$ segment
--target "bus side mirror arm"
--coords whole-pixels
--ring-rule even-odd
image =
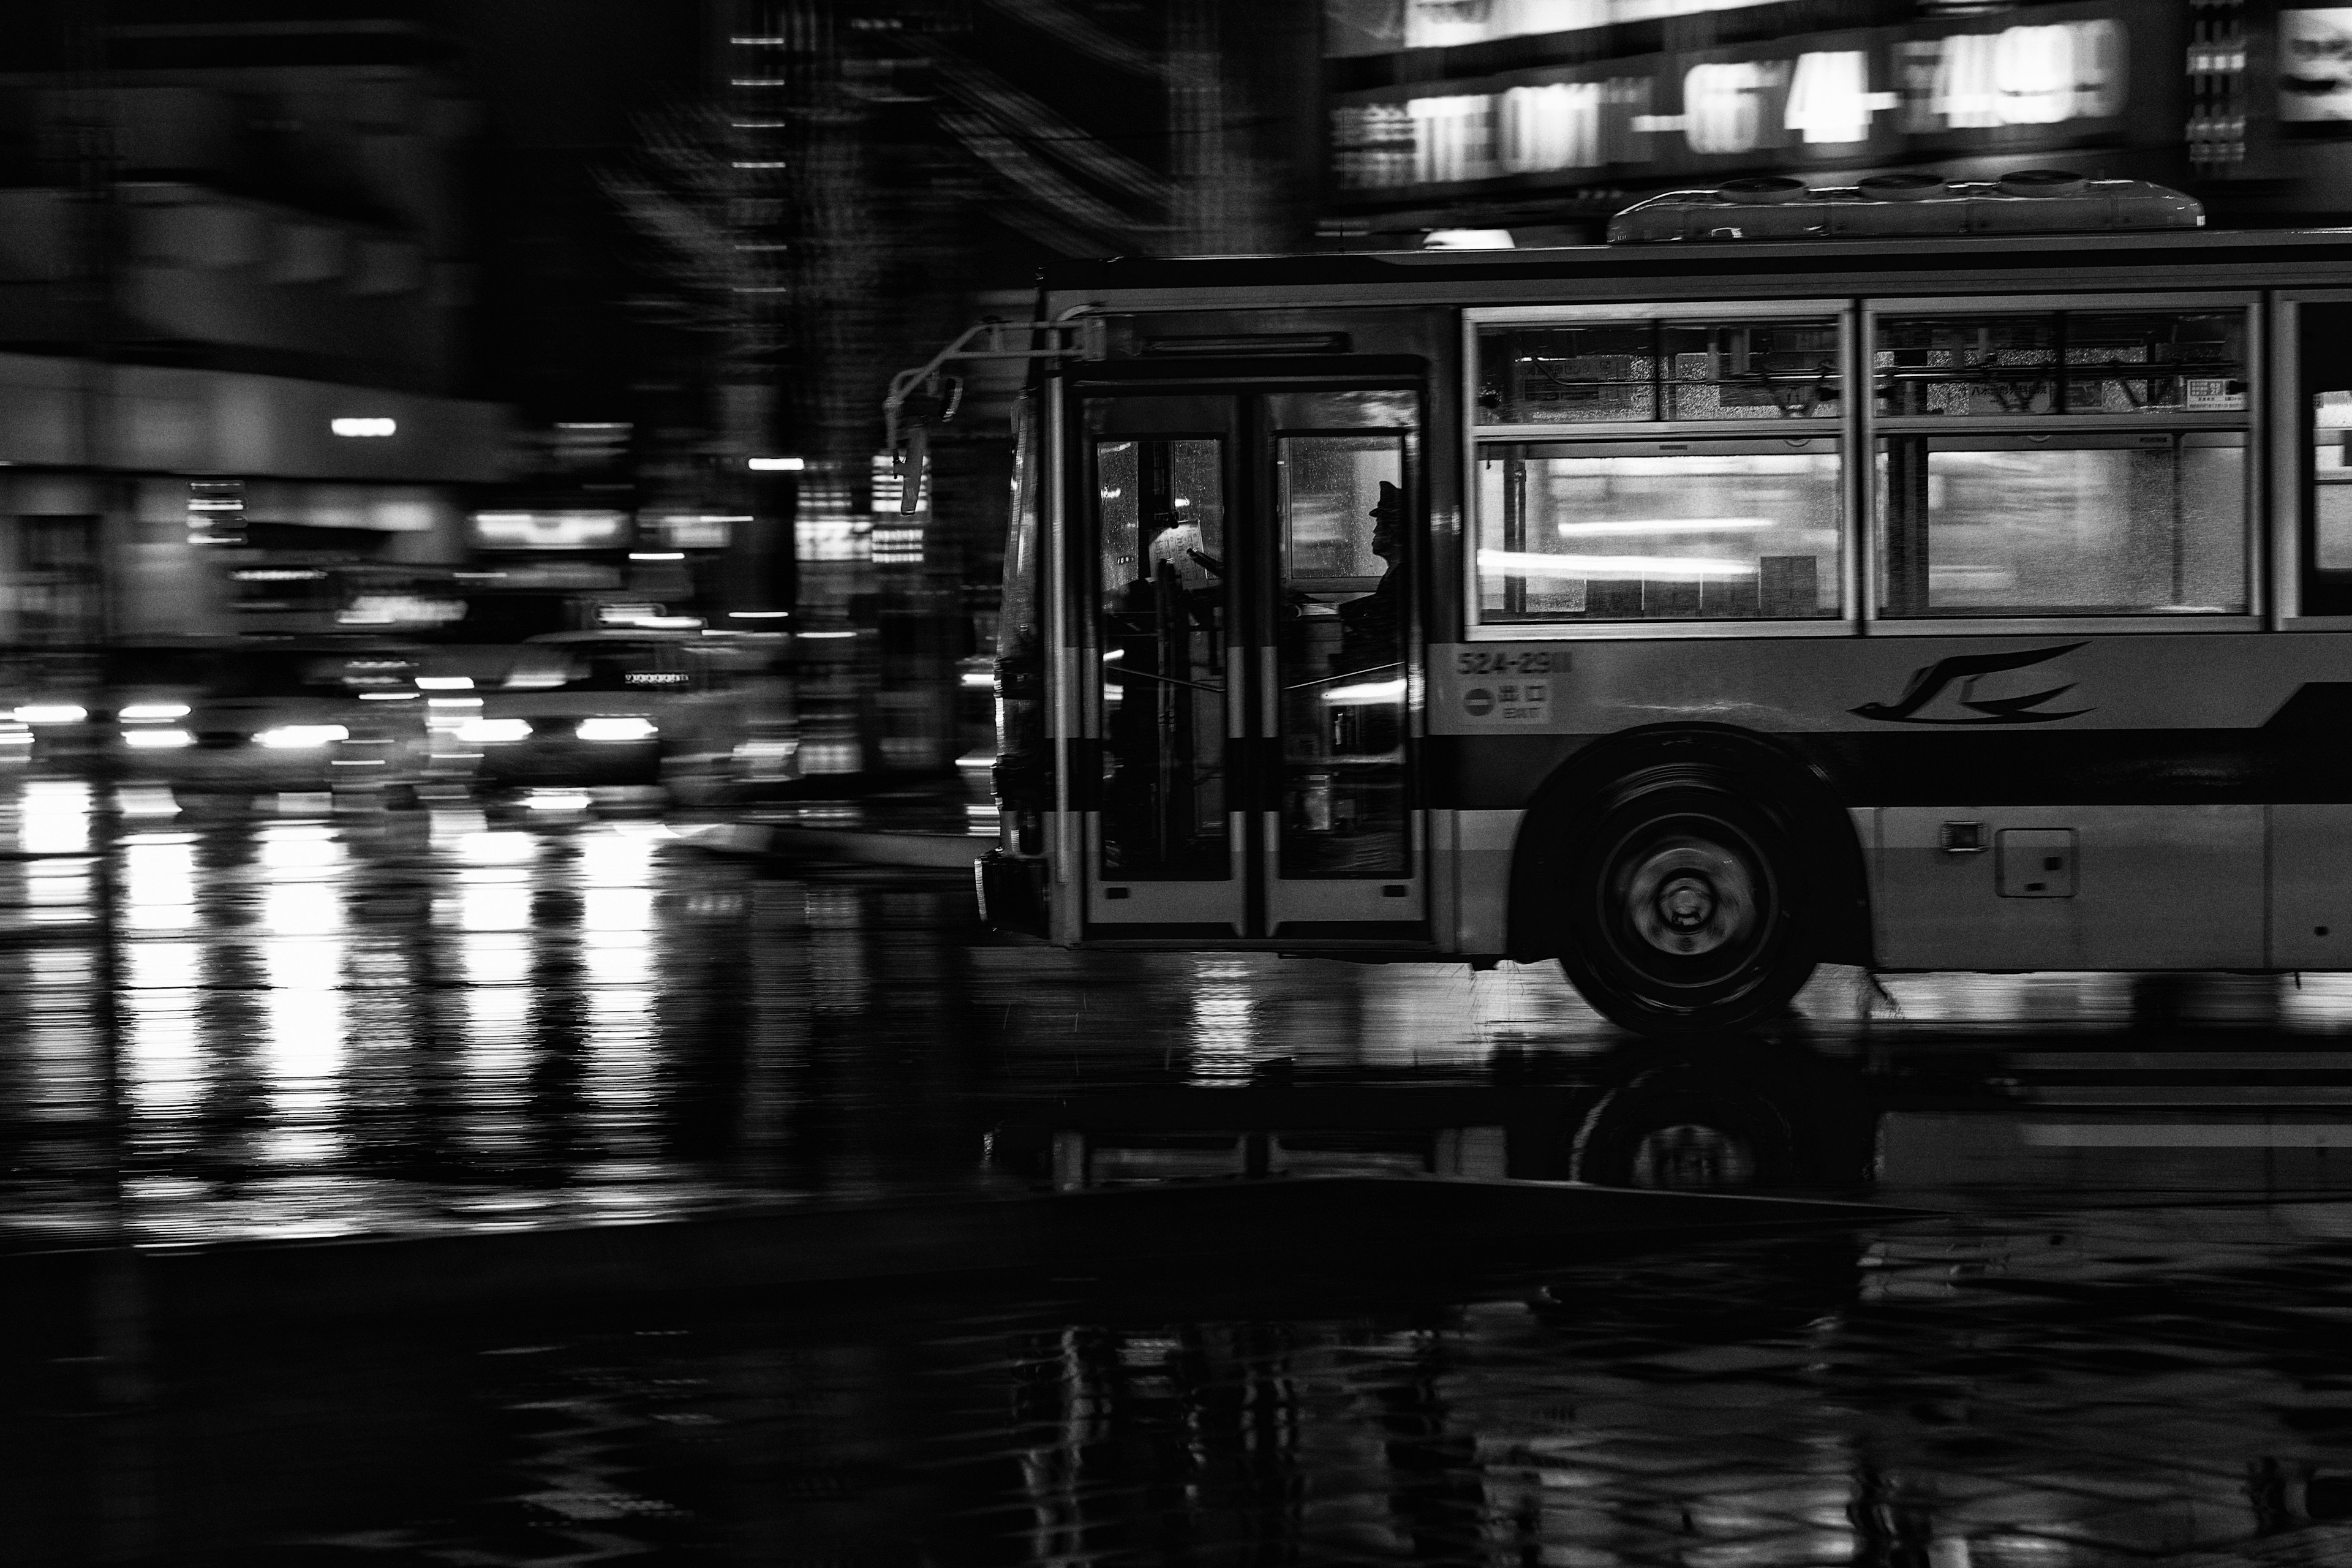
[[[942,424],[953,418],[961,403],[963,385],[961,378],[942,374],[945,366],[954,361],[1100,360],[1107,357],[1105,321],[1099,315],[1086,314],[1057,321],[1007,322],[992,320],[974,324],[920,366],[894,374],[884,401],[887,451],[899,460],[902,422],[919,431],[925,421],[908,418],[907,405],[919,395],[940,403],[935,417]],[[1033,342],[1041,334],[1048,340],[1048,347],[1016,348],[1006,346],[1010,333],[1026,333]]]

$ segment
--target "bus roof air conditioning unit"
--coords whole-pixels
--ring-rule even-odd
[[[1611,243],[2071,233],[2193,228],[2203,226],[2203,209],[2196,199],[2167,187],[2140,180],[2095,180],[2064,171],[2026,169],[1987,183],[1951,184],[1930,173],[1901,173],[1870,176],[1853,187],[1808,187],[1801,180],[1774,176],[1731,180],[1713,189],[1668,192],[1639,202],[1612,216],[1606,235]]]

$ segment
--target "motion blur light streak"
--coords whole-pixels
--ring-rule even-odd
[[[635,742],[653,738],[658,731],[657,726],[652,720],[633,716],[586,718],[576,726],[575,733],[579,739],[588,742]]]
[[[348,728],[340,724],[298,724],[283,726],[262,731],[255,736],[256,744],[273,749],[299,749],[320,748],[340,742],[349,738]]]

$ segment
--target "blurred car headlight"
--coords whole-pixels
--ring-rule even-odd
[[[163,702],[130,704],[119,710],[118,718],[124,722],[150,722],[173,720],[186,717],[191,710],[187,704]]]
[[[519,742],[528,739],[532,732],[530,724],[525,720],[477,718],[467,720],[457,725],[454,731],[455,738],[463,743],[486,744]]]
[[[587,742],[634,742],[651,738],[657,733],[657,725],[652,721],[640,717],[621,716],[617,717],[595,717],[583,720],[576,727],[575,733],[578,739]]]
[[[79,723],[87,719],[87,710],[80,706],[69,704],[31,704],[15,708],[12,716],[20,722],[31,725]]]
[[[339,724],[298,724],[282,726],[261,731],[254,737],[257,744],[274,749],[298,749],[323,747],[347,740],[349,732],[345,726]]]
[[[123,739],[127,745],[135,749],[173,749],[194,745],[195,737],[189,731],[176,727],[130,730],[124,732]]]

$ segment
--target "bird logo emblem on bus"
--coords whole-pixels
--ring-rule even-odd
[[[2042,706],[2075,689],[2073,682],[2018,695],[1978,696],[1978,687],[1986,678],[2032,668],[2087,646],[2079,642],[2054,647],[2001,654],[1952,656],[1916,670],[1902,695],[1893,703],[1869,702],[1849,710],[1853,715],[1884,721],[1930,724],[2031,724],[2068,719],[2092,710],[2087,707],[2054,710]],[[1938,699],[1955,686],[1950,705],[1938,704]]]

